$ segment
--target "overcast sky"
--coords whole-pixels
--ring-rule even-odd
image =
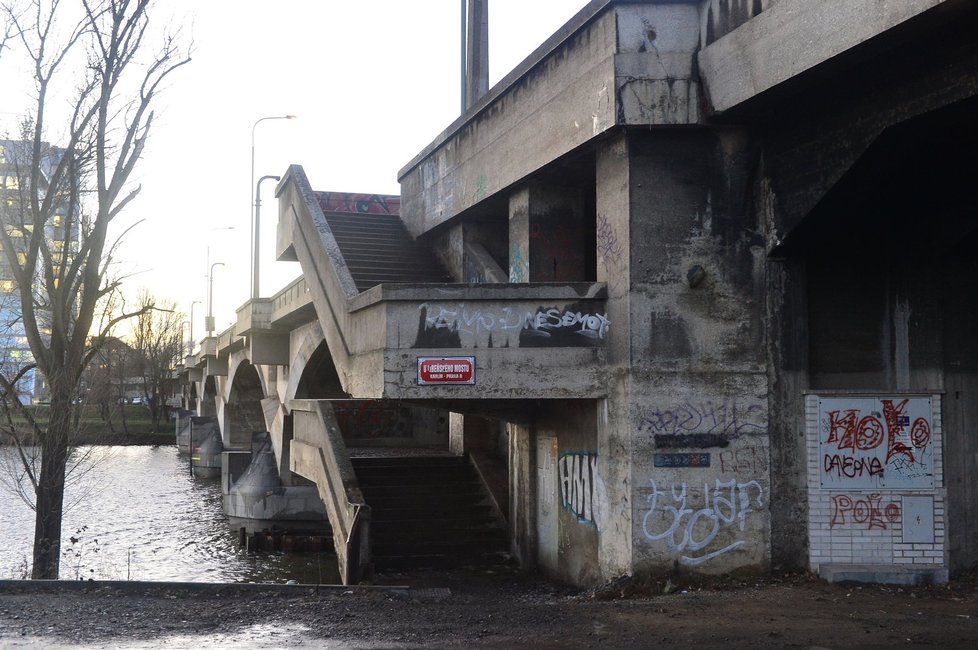
[[[128,208],[127,222],[145,219],[125,240],[125,264],[134,275],[127,283],[131,294],[144,285],[189,313],[191,300],[205,301],[208,247],[211,262],[224,262],[214,273],[214,313],[219,331],[234,322],[234,311],[250,297],[250,160],[252,124],[264,116],[297,114],[298,120],[263,121],[256,129],[256,178],[266,174],[282,175],[290,164],[302,164],[315,190],[398,194],[397,171],[459,115],[460,0],[348,0],[279,0],[273,3],[244,0],[161,0],[158,15],[185,22],[194,42],[193,62],[176,73],[158,104],[158,114],[149,146],[135,174],[143,189],[140,198]],[[494,84],[579,10],[587,0],[490,0],[490,81]],[[261,242],[262,296],[270,295],[300,274],[299,264],[273,261],[277,206],[270,181],[263,185]],[[194,337],[202,338],[204,303],[194,308]]]

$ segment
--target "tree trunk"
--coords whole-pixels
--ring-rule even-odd
[[[39,481],[36,491],[36,511],[32,579],[57,579],[59,575],[63,503],[66,467],[68,456],[68,438],[71,406],[68,400],[52,395],[49,425],[40,442],[42,455]]]

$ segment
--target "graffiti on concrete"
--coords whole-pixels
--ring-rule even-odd
[[[824,398],[819,400],[819,440],[820,480],[822,487],[872,488],[877,487],[895,487],[916,488],[933,487],[934,471],[930,400],[926,398],[857,398]]]
[[[653,466],[659,468],[681,468],[679,467],[703,468],[710,467],[711,463],[711,455],[708,453],[655,453],[653,460]]]
[[[418,335],[418,342],[426,343],[433,333],[450,333],[459,343],[453,346],[445,345],[441,347],[462,347],[462,335],[469,339],[479,340],[484,336],[496,333],[518,335],[519,347],[538,347],[563,346],[574,347],[602,345],[608,334],[610,321],[605,314],[582,311],[573,308],[539,307],[534,311],[507,307],[499,309],[469,309],[463,302],[456,305],[444,305],[425,303],[419,306],[422,315]]]
[[[768,420],[766,404],[737,398],[707,399],[652,407],[641,420],[637,431],[652,436],[657,447],[725,447],[728,440],[745,434],[766,432]]]
[[[510,272],[509,282],[513,283],[522,283],[528,281],[526,270],[528,266],[525,259],[522,248],[518,243],[513,243],[510,250],[510,258],[509,262]]]
[[[473,202],[477,202],[485,198],[487,193],[488,180],[485,174],[480,174],[475,181],[475,187],[472,198]]]
[[[359,439],[397,437],[410,437],[413,432],[412,411],[407,407],[381,401],[355,401],[333,402],[333,410],[344,439]]]
[[[572,514],[579,521],[594,525],[595,521],[595,488],[597,477],[597,469],[598,455],[593,453],[570,453],[562,455],[558,461],[558,477],[563,507]]]
[[[767,475],[770,463],[769,446],[763,437],[745,437],[736,449],[724,449],[718,453],[719,466],[721,473],[731,473],[743,476],[748,475]]]
[[[686,482],[672,484],[662,492],[654,479],[650,479],[651,492],[647,497],[649,507],[642,520],[642,530],[648,541],[664,542],[669,551],[679,555],[679,561],[686,565],[699,565],[747,544],[747,539],[736,538],[736,533],[745,531],[749,515],[763,506],[763,488],[757,481],[739,482],[735,480],[721,481],[717,478],[712,491],[706,482],[703,486],[701,507],[696,508]],[[734,532],[733,542],[725,534],[723,545],[715,549],[713,545],[722,532],[730,529]]]
[[[887,529],[887,524],[892,525],[901,521],[901,505],[893,501],[884,504],[882,495],[877,493],[859,495],[835,494],[831,496],[832,512],[830,523],[830,528],[852,524],[861,526],[865,525],[867,529]]]
[[[400,197],[392,195],[364,194],[340,192],[317,192],[320,207],[323,212],[334,212],[387,215],[398,215],[400,208]]]
[[[607,269],[620,269],[624,253],[624,249],[620,242],[609,221],[604,215],[597,216],[596,233],[596,237],[597,251],[604,261]]]

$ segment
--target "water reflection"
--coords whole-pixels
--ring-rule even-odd
[[[250,554],[239,548],[236,534],[231,530],[222,511],[220,482],[192,479],[186,458],[179,458],[175,447],[107,447],[96,450],[101,459],[66,489],[66,504],[74,503],[65,514],[63,528],[61,579],[99,579],[206,582],[264,582],[337,583],[336,556],[325,553],[291,554]],[[5,541],[0,547],[0,578],[23,578],[31,553],[35,515],[27,506],[9,492],[0,492],[0,533]],[[16,454],[13,449],[0,447],[0,468]]]

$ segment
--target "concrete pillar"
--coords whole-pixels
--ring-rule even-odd
[[[464,434],[465,416],[460,413],[450,412],[449,417],[449,449],[450,453],[457,456],[461,456],[465,454],[464,443]]]
[[[510,477],[509,498],[509,517],[511,541],[511,552],[519,561],[524,570],[532,570],[537,565],[537,542],[535,512],[536,503],[535,448],[535,440],[528,425],[507,423],[509,446],[508,460]]]
[[[462,222],[454,225],[440,237],[434,250],[439,259],[456,282],[473,283],[506,283],[508,279],[508,272],[502,269],[496,258],[505,261],[506,254],[505,243],[506,236],[505,223],[501,229],[494,225],[490,227],[482,223]],[[489,251],[489,247],[500,250]]]
[[[509,283],[525,283],[530,281],[529,256],[530,200],[530,188],[523,188],[510,196],[509,203]]]
[[[768,404],[771,471],[771,552],[773,564],[785,567],[804,568],[808,564],[807,487],[804,392],[809,386],[809,335],[805,269],[803,261],[769,261],[767,279],[768,364],[770,371]]]
[[[598,545],[598,562],[603,577],[608,578],[632,572],[631,484],[632,480],[631,460],[633,407],[631,400],[630,255],[630,222],[631,209],[629,198],[630,175],[627,138],[623,135],[607,143],[596,153],[596,280],[607,283],[608,293],[606,308],[611,327],[606,350],[608,357],[610,380],[607,398],[598,402],[596,410],[596,442],[600,477],[607,495],[607,505],[597,526],[599,534]]]
[[[488,0],[468,0],[467,9],[466,68],[466,109],[473,105],[488,92],[489,87],[488,54]]]
[[[741,568],[764,571],[770,564],[770,480],[768,426],[768,377],[764,336],[765,253],[751,233],[756,226],[751,212],[746,171],[756,164],[739,133],[703,129],[672,129],[628,133],[628,273],[628,321],[612,321],[611,329],[620,336],[625,327],[632,357],[627,388],[630,444],[631,568],[636,572],[661,570],[677,564],[703,573],[722,573]],[[681,532],[673,537],[670,526],[692,526],[687,518],[677,524],[668,508],[710,509],[721,486],[727,486],[731,503],[737,503],[736,525],[718,524],[717,530],[694,544]],[[624,437],[624,428],[618,420],[620,393],[609,393],[608,416],[610,434]],[[599,214],[613,222],[617,217],[603,207],[603,182],[598,181]],[[618,299],[609,300],[609,313],[621,314]],[[613,354],[619,355],[620,338],[613,344]],[[602,239],[598,249],[609,250],[608,242]],[[620,288],[610,287],[611,295],[620,296]]]
[[[510,198],[510,252],[510,282],[558,282],[591,281],[595,279],[595,227],[593,219],[593,208],[585,198],[584,192],[578,188],[534,184],[516,192]]]
[[[498,421],[492,419],[471,415],[466,415],[452,412],[450,416],[449,446],[450,452],[456,455],[495,451],[499,436]]]

